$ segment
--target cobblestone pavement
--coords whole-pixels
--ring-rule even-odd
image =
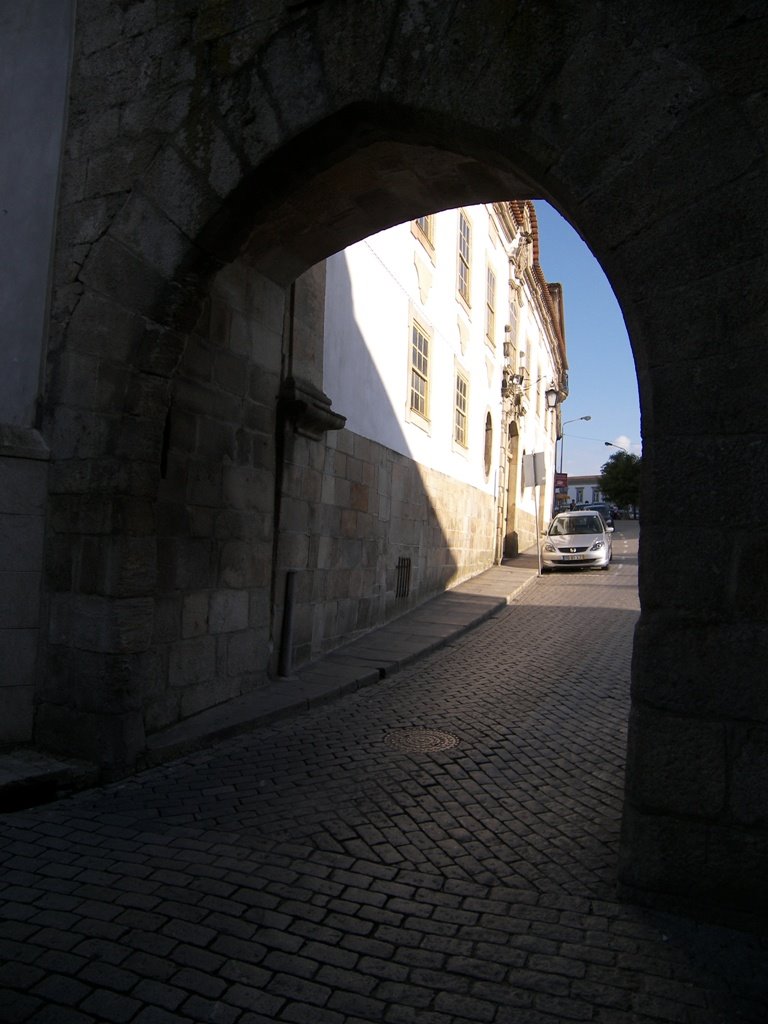
[[[615,892],[631,638],[636,616],[636,524],[617,524],[614,565],[609,573],[554,574],[536,580],[515,603],[477,629],[390,680],[112,786],[0,819],[0,1019],[5,1022],[170,1024],[176,1022],[335,1024],[553,1024],[561,1022],[724,1024],[768,1021],[768,946],[757,937],[622,903]],[[408,750],[440,741],[445,749]]]

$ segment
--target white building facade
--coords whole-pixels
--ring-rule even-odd
[[[496,523],[490,562],[534,544],[536,537],[536,508],[551,508],[558,410],[548,407],[547,391],[560,401],[567,393],[565,347],[559,286],[547,286],[539,266],[534,204],[504,203],[447,211],[386,230],[332,257],[327,264],[324,386],[337,408],[347,416],[346,428],[387,446],[436,472],[493,500]],[[522,477],[522,455],[543,452],[547,472],[538,494]]]
[[[565,507],[572,502],[576,504],[601,502],[605,500],[600,486],[599,475],[589,475],[585,476],[569,476],[567,491],[568,497]]]
[[[435,527],[418,548],[411,542],[416,524],[393,529],[388,541],[410,564],[412,597],[421,600],[533,545],[552,505],[559,404],[567,393],[567,369],[560,288],[546,284],[538,262],[538,235],[533,203],[503,203],[446,211],[385,230],[335,255],[326,262],[323,388],[347,422],[340,436],[327,435],[332,445],[347,435],[362,438],[399,457],[413,474],[412,489],[419,491]],[[525,454],[542,453],[546,473],[538,487],[521,472]],[[382,493],[378,513],[387,516],[399,509]]]

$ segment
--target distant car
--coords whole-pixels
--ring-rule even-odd
[[[600,502],[596,502],[594,503],[588,503],[583,505],[582,508],[586,510],[597,511],[602,517],[607,526],[614,526],[614,518],[612,506],[606,503]]]
[[[613,526],[607,526],[598,511],[585,509],[560,513],[553,518],[546,532],[542,547],[542,564],[547,569],[562,567],[587,566],[608,570],[612,556],[612,540]]]

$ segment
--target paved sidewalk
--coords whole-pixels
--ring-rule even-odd
[[[238,732],[257,723],[265,723],[391,677],[403,668],[468,632],[509,604],[538,576],[538,561],[536,548],[485,571],[316,661],[298,669],[289,677],[272,681],[268,686],[221,709],[212,709],[149,738],[148,763],[157,764],[186,751]]]
[[[299,668],[290,677],[274,680],[254,693],[202,713],[148,738],[147,765],[159,764],[188,751],[203,748],[216,741],[375,683],[467,632],[508,604],[538,575],[538,558],[534,548],[461,584],[311,664]],[[99,775],[93,766],[28,750],[0,755],[0,812],[65,795],[96,784]]]

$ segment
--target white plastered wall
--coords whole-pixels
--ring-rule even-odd
[[[503,330],[506,317],[507,257],[501,245],[491,246],[488,209],[482,205],[465,210],[472,224],[471,303],[468,307],[457,300],[456,277],[458,210],[435,215],[433,255],[408,223],[386,230],[345,250],[328,260],[324,386],[336,408],[347,417],[347,428],[408,456],[423,465],[492,494],[495,486],[495,454],[498,446]],[[429,407],[426,419],[409,414],[409,366],[411,321],[415,316],[430,338]],[[454,395],[457,369],[469,379],[467,438],[466,448],[454,442]],[[492,265],[497,281],[495,344],[486,340],[486,265]],[[490,411],[493,423],[493,464],[486,474],[484,460],[486,415]]]

